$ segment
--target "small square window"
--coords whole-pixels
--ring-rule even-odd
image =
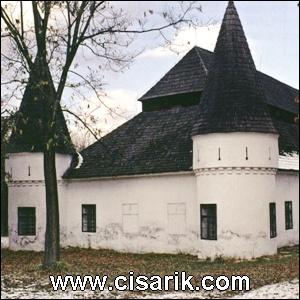
[[[36,211],[35,207],[18,207],[18,235],[31,236],[37,235],[36,234]]]

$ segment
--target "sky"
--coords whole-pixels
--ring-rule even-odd
[[[182,46],[175,48],[179,54],[159,46],[152,46],[147,43],[149,47],[136,59],[129,69],[121,73],[106,73],[106,91],[109,97],[109,103],[120,106],[124,111],[125,119],[117,118],[106,126],[106,130],[110,130],[141,111],[141,103],[137,100],[150,88],[172,67],[180,60],[187,51],[195,45],[213,51],[227,3],[227,1],[201,1],[203,25],[213,19],[213,25],[201,27],[195,30],[191,29],[185,30],[173,39],[174,44]],[[299,10],[297,6],[298,1],[235,1],[235,2],[257,69],[277,79],[299,89]],[[153,2],[147,3],[134,1],[126,8],[134,12],[153,6]],[[154,2],[155,6],[166,5],[161,2]]]

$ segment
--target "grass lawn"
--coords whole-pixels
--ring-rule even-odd
[[[299,248],[295,246],[280,249],[277,255],[264,257],[250,261],[225,260],[221,259],[212,262],[198,260],[195,256],[180,254],[176,255],[156,254],[134,254],[120,253],[109,250],[103,250],[81,249],[75,248],[63,249],[61,253],[62,262],[55,271],[47,271],[43,270],[39,267],[41,263],[43,254],[41,253],[23,251],[15,252],[8,250],[1,250],[1,285],[5,285],[6,288],[20,288],[40,283],[44,289],[50,289],[48,275],[101,275],[108,274],[111,283],[113,278],[118,275],[128,275],[129,271],[133,271],[137,275],[172,275],[176,271],[180,272],[184,271],[189,275],[194,275],[197,280],[208,274],[213,276],[224,275],[228,276],[235,275],[249,275],[251,282],[251,289],[260,287],[269,284],[292,280],[299,277]]]

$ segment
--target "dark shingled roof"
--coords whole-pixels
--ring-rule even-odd
[[[290,123],[283,122],[279,120],[273,119],[274,127],[278,130],[279,134],[279,150],[281,154],[286,153],[300,152],[299,151],[299,125]]]
[[[162,97],[170,95],[197,92],[203,90],[208,71],[208,67],[212,54],[210,51],[203,49],[199,47],[193,47],[166,75],[145,94],[138,100],[143,101],[150,99]]]
[[[64,178],[77,178],[104,177],[158,173],[186,171],[192,171],[192,140],[191,138],[192,128],[198,116],[197,106],[192,106],[188,107],[175,107],[171,109],[159,111],[143,112],[138,115],[81,152],[84,161],[79,169],[69,169]],[[280,135],[279,142],[280,152],[287,152],[298,151],[299,143],[299,126],[295,124],[289,124],[284,122],[274,121],[275,125]]]
[[[191,50],[165,77],[140,99],[144,102],[151,101],[161,101],[162,97],[169,95],[166,101],[174,101],[170,95],[175,95],[174,107],[166,109],[158,105],[154,111],[144,111],[80,153],[84,160],[79,168],[70,168],[65,175],[65,178],[80,178],[105,177],[187,171],[192,171],[192,136],[194,125],[199,129],[199,115],[203,109],[203,105],[178,106],[178,97],[186,100],[186,95],[191,92],[202,92],[206,76],[206,70],[213,58],[212,53],[196,47]],[[228,56],[220,48],[214,61],[220,63],[222,72],[227,69],[229,62],[240,67],[229,70],[235,81],[233,86],[230,78],[215,70],[217,66],[212,64],[212,74],[217,84],[221,86],[230,105],[224,103],[229,112],[229,123],[222,123],[232,130],[232,126],[243,126],[243,131],[255,130],[261,132],[279,132],[279,152],[298,152],[299,144],[299,126],[290,122],[283,121],[280,112],[290,112],[293,117],[299,111],[293,100],[298,91],[260,72],[256,72],[252,58],[240,24],[236,19],[237,15],[232,3],[230,3],[225,20],[228,24],[223,29],[223,34],[228,32],[228,36],[238,38],[242,46],[240,50],[243,55]],[[208,92],[213,96],[212,109],[218,108],[218,99],[224,95],[216,94],[217,85],[208,82]],[[264,87],[264,101],[269,104],[269,108],[262,103],[260,88],[257,84],[256,76]],[[241,123],[235,123],[235,118],[246,117],[247,124]],[[238,36],[231,36],[230,28],[240,31]],[[272,107],[276,107],[271,121],[269,113]],[[217,75],[226,81],[226,86],[222,85]],[[220,38],[219,44],[226,44],[227,39]],[[242,105],[245,99],[249,100],[252,105]],[[240,94],[244,87],[247,98]],[[209,120],[205,119],[204,125],[210,124]],[[226,46],[227,52],[233,49]],[[232,108],[235,113],[232,120]],[[241,67],[246,74],[241,74]],[[253,99],[254,95],[261,101]],[[219,60],[222,55],[225,61]],[[233,128],[240,131],[241,127]],[[242,96],[236,100],[236,95]],[[241,111],[236,110],[241,105]],[[238,76],[234,73],[237,68]],[[222,133],[224,128],[219,128]],[[232,61],[233,57],[237,61]],[[228,90],[228,86],[233,88]],[[214,114],[209,116],[214,118]]]
[[[67,172],[66,177],[78,178],[91,177],[143,174],[184,171],[192,169],[192,146],[191,131],[196,118],[195,106],[189,107],[176,107],[169,110],[146,112],[141,113],[115,130],[81,152],[83,159],[83,163],[79,169],[71,169]]]
[[[7,146],[7,153],[32,152],[43,152],[44,148],[44,130],[41,122],[45,113],[45,97],[37,86],[32,84],[33,80],[30,78],[24,93],[20,107],[15,117],[16,123],[15,129],[12,133]],[[60,104],[56,112],[55,132],[55,151],[58,153],[66,153],[70,154],[75,152],[69,133],[63,113]]]
[[[162,97],[170,96],[168,102],[173,100],[171,96],[183,94],[188,94],[192,92],[197,93],[200,95],[203,90],[207,76],[205,70],[209,70],[209,65],[213,58],[214,53],[196,46],[195,46],[164,76],[158,81],[156,85],[152,88],[143,96],[139,100],[145,103],[152,101],[160,101]],[[298,90],[267,75],[257,70],[257,80],[261,82],[264,92],[264,100],[267,104],[287,111],[294,114],[298,113],[299,107],[293,100],[299,94]],[[199,57],[200,54],[201,60]],[[204,63],[205,69],[203,66]]]
[[[208,76],[200,103],[200,109],[199,116],[193,128],[192,135],[220,132],[255,132],[276,133],[267,106],[264,102],[264,92],[257,78],[256,68],[236,9],[232,1],[230,1],[226,10],[215,49],[213,59],[210,64]]]
[[[299,90],[291,87],[261,72],[257,72],[257,78],[261,83],[264,89],[265,100],[267,104],[284,110],[294,114],[298,114],[299,110],[299,105],[294,100],[299,94]]]

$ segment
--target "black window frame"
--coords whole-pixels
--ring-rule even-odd
[[[276,204],[275,202],[271,202],[270,204],[269,202],[269,208],[270,226],[270,238],[274,238],[277,237],[277,229],[276,212]]]
[[[290,230],[293,229],[293,202],[291,201],[285,201],[285,228],[286,230]]]
[[[35,236],[36,234],[36,207],[18,207],[18,235],[21,236]]]
[[[200,204],[200,223],[201,239],[204,240],[217,240],[217,205],[215,204]],[[204,222],[206,222],[207,230],[207,236],[204,235],[204,231],[203,227]],[[204,209],[207,209],[207,214],[204,215]]]
[[[82,204],[82,232],[89,233],[95,233],[97,229],[96,218],[96,205],[94,204]],[[84,220],[86,217],[86,228],[83,227],[85,227]],[[87,209],[87,211],[83,211],[86,209]]]

